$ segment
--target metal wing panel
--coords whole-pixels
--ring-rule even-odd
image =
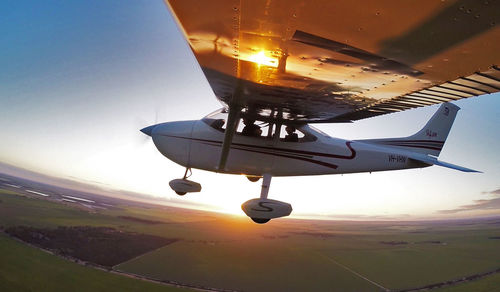
[[[492,68],[484,72],[477,72],[467,77],[461,77],[457,80],[445,82],[445,83],[397,97],[379,102],[343,115],[337,116],[325,122],[347,122],[400,111],[412,108],[425,106],[439,103],[467,98],[479,95],[492,93],[500,91],[500,68],[496,66],[492,66]]]
[[[250,113],[268,116],[280,112],[285,119],[301,122],[334,122],[349,121],[426,105],[499,91],[500,83],[480,74],[497,76],[495,64],[500,64],[500,1],[480,1],[472,0],[444,1],[418,0],[410,1],[388,0],[382,1],[274,0],[225,0],[209,1],[187,0],[165,0],[177,20],[217,98],[228,104],[238,91],[238,103]]]

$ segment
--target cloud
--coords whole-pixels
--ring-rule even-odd
[[[500,210],[500,188],[492,191],[484,192],[481,193],[485,194],[489,194],[495,197],[491,199],[486,199],[474,200],[474,204],[464,205],[454,209],[436,211],[439,213],[442,214],[451,214],[468,211],[483,211]]]
[[[497,195],[500,195],[500,188],[493,191],[489,192],[486,193]]]

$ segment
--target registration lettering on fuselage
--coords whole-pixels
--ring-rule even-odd
[[[402,155],[390,154],[389,153],[388,158],[389,162],[392,163],[406,163],[407,157]]]

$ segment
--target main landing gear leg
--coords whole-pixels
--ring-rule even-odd
[[[267,199],[270,187],[272,176],[268,174],[264,174],[263,177],[263,179],[261,189],[260,199],[262,200],[266,200]],[[266,223],[271,220],[269,219],[271,218],[261,218],[251,217],[251,218],[255,223],[262,224]]]
[[[272,176],[269,174],[264,174],[263,177],[263,182],[262,182],[260,198],[263,199],[267,199],[271,182]]]
[[[169,186],[179,195],[182,196],[189,192],[200,192],[201,190],[201,186],[200,184],[193,181],[188,180],[187,178],[191,176],[192,174],[191,168],[186,168],[185,174],[184,175],[182,179],[176,179],[169,182]],[[188,174],[189,171],[189,176]]]

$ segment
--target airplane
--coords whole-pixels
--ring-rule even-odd
[[[245,175],[252,182],[262,179],[261,196],[243,203],[242,211],[259,225],[292,214],[292,204],[267,198],[272,177],[353,173],[420,168],[436,165],[466,172],[478,171],[437,160],[459,109],[452,101],[500,91],[500,47],[500,2],[458,0],[445,3],[441,1],[366,1],[361,5],[354,1],[315,1],[314,5],[304,0],[250,1],[219,0],[215,1],[164,0],[171,12],[217,98],[225,106],[199,120],[165,122],[143,128],[142,132],[151,137],[158,151],[169,159],[186,168],[183,178],[173,180],[168,184],[179,195],[201,191],[201,184],[187,179],[192,168],[227,174]],[[313,123],[343,123],[435,104],[442,104],[420,131],[408,137],[355,140],[346,140],[332,137],[313,127]]]

